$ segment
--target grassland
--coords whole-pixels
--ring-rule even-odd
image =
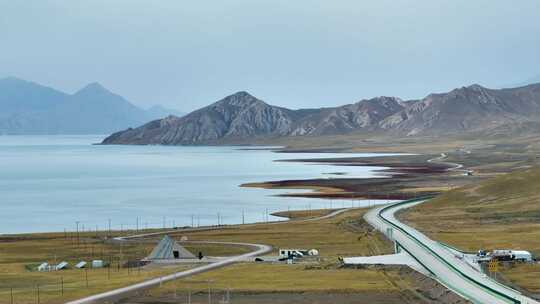
[[[65,301],[132,284],[150,278],[156,277],[194,266],[193,265],[162,267],[131,268],[126,266],[128,261],[135,261],[147,256],[154,246],[155,242],[146,241],[123,243],[122,245],[106,242],[104,238],[107,233],[101,232],[97,234],[93,233],[79,233],[79,241],[74,233],[65,234],[59,233],[7,236],[0,239],[0,303],[11,303],[11,293],[13,288],[14,303],[37,303],[39,285],[39,303],[61,303]],[[223,256],[247,252],[249,248],[208,244],[187,244],[186,248],[196,253],[201,250],[205,255]],[[79,261],[90,261],[95,259],[101,259],[111,264],[111,268],[81,270],[73,267]],[[53,272],[39,272],[35,270],[39,264],[46,261],[51,264],[67,261],[72,265],[70,269]]]
[[[394,295],[396,299],[416,299],[412,302],[418,301],[419,296],[412,281],[406,276],[401,275],[397,269],[389,269],[385,270],[377,268],[353,269],[339,269],[337,261],[339,256],[384,254],[392,252],[392,245],[363,221],[362,216],[366,209],[356,209],[326,220],[238,226],[227,229],[178,234],[174,237],[187,236],[192,240],[206,240],[260,243],[272,245],[276,255],[279,248],[317,248],[320,252],[319,263],[313,263],[289,265],[260,263],[261,264],[243,263],[195,276],[189,279],[164,284],[161,288],[156,288],[148,292],[154,298],[158,298],[164,294],[171,294],[175,289],[179,292],[205,292],[210,282],[213,289],[220,290],[230,289],[237,293],[285,293],[310,292],[339,293],[363,293],[375,295]],[[301,211],[291,211],[290,216],[297,219],[308,218],[314,215]],[[329,212],[320,210],[320,216]]]
[[[540,191],[538,186],[540,182],[540,167],[518,170],[512,173],[501,175],[485,181],[467,186],[447,192],[428,202],[418,206],[402,214],[402,218],[434,239],[447,243],[467,251],[475,251],[479,249],[517,249],[528,250],[540,257]],[[540,293],[540,265],[519,265],[503,270],[504,275],[512,284],[524,288],[533,293]]]

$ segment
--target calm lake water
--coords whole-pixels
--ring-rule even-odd
[[[275,197],[275,194],[294,191],[239,188],[241,183],[292,179],[319,178],[331,172],[347,172],[346,176],[363,177],[381,176],[377,167],[337,167],[329,165],[274,161],[281,159],[290,159],[350,156],[352,154],[316,153],[285,154],[262,150],[241,150],[237,147],[178,147],[156,146],[105,146],[91,145],[102,140],[103,136],[0,136],[0,234],[10,233],[75,230],[77,220],[81,229],[106,229],[110,218],[113,229],[135,228],[138,218],[139,228],[154,227],[192,225],[215,225],[218,220],[218,213],[222,224],[240,223],[244,212],[245,222],[251,222],[277,219],[265,214],[281,210],[351,206],[351,201]],[[367,201],[355,201],[353,205],[367,204]],[[357,156],[371,156],[374,154],[353,154]]]

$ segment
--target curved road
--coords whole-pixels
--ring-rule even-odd
[[[117,289],[95,295],[66,303],[69,304],[78,304],[101,303],[107,301],[111,301],[122,297],[130,293],[141,290],[157,286],[165,282],[187,277],[204,272],[229,265],[246,259],[252,257],[270,252],[273,248],[267,245],[244,243],[224,243],[225,244],[247,246],[257,248],[253,251],[242,255],[232,257],[213,263],[201,266],[191,269],[160,277],[148,280],[140,283]]]
[[[458,294],[474,303],[491,304],[507,303],[520,304],[540,304],[534,300],[526,297],[519,292],[495,281],[475,269],[441,245],[415,229],[402,223],[395,218],[395,213],[400,210],[411,207],[424,202],[425,198],[396,203],[388,206],[375,208],[369,211],[364,217],[372,226],[384,233],[403,250],[410,254],[414,259],[427,269],[433,278]]]

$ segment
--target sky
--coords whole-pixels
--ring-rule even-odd
[[[421,98],[432,92],[441,92],[476,83],[491,87],[508,86],[521,83],[540,74],[540,0],[505,1],[501,0],[361,0],[293,0],[222,0],[172,1],[104,0],[22,1],[0,0],[0,77],[14,76],[56,88],[71,93],[92,82],[97,82],[142,107],[158,104],[184,111],[191,111],[238,91],[244,90],[271,104],[294,108],[303,108],[339,105],[377,96],[396,96],[406,99]]]

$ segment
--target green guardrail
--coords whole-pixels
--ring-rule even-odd
[[[477,281],[468,275],[464,273],[451,264],[430,248],[424,244],[414,236],[409,233],[399,226],[393,223],[382,216],[382,213],[392,208],[399,206],[433,198],[435,196],[425,196],[400,202],[387,206],[383,208],[378,212],[378,216],[385,222],[405,234],[431,253],[443,262],[455,272],[478,286],[487,290],[491,293],[506,300],[508,300],[512,303],[517,304],[521,304],[521,301],[517,300],[482,283]],[[419,262],[419,260],[401,245],[400,246],[404,249],[417,261]],[[431,270],[423,264],[419,263],[423,266],[431,273],[433,274],[432,270]]]

